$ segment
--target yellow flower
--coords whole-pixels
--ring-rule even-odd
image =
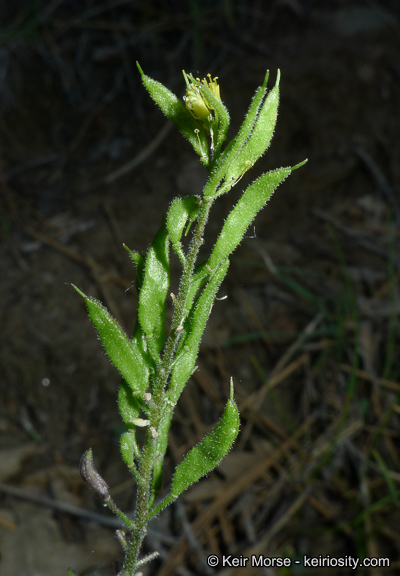
[[[205,123],[208,127],[214,120],[212,113],[213,109],[212,105],[208,102],[206,98],[201,92],[199,85],[200,82],[209,88],[215,97],[221,100],[219,87],[216,76],[213,80],[210,74],[207,75],[208,79],[201,80],[197,77],[196,81],[191,74],[187,75],[183,70],[184,77],[187,85],[186,95],[184,97],[185,105],[194,118]]]
[[[217,99],[221,101],[219,84],[217,83],[218,77],[216,77],[213,79],[211,79],[211,75],[209,73],[207,76],[209,79],[208,83],[206,79],[202,79],[202,83],[206,85],[212,92]]]

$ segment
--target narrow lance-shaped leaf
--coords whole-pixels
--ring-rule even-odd
[[[139,321],[137,317],[133,339],[135,340],[141,355],[145,360],[147,366],[150,370],[151,367],[155,368],[154,360],[152,358],[148,350],[147,342]],[[123,246],[128,252],[136,268],[136,286],[137,292],[139,295],[144,280],[145,264],[146,261],[144,256],[136,251],[132,251],[124,244]]]
[[[217,292],[227,272],[230,260],[226,259],[221,263],[197,300],[185,322],[184,332],[187,334],[180,352],[177,356],[172,372],[169,392],[167,394],[168,400],[175,404],[179,397],[183,388],[193,371],[198,353],[200,342]]]
[[[231,396],[227,403],[223,414],[217,425],[212,432],[203,438],[204,439],[189,451],[182,462],[177,467],[174,474],[170,494],[150,513],[149,518],[158,513],[192,485],[215,468],[228,453],[237,437],[240,425],[239,412],[236,404],[233,398],[233,387],[231,384]]]
[[[252,184],[248,187],[233,209],[228,216],[221,231],[208,262],[208,266],[213,269],[224,259],[230,255],[240,243],[247,229],[257,214],[265,205],[279,184],[288,177],[293,168],[289,167],[271,171],[261,176]]]
[[[278,69],[277,81],[274,87],[267,96],[263,104],[259,113],[252,132],[248,139],[243,146],[232,160],[231,164],[228,168],[225,176],[225,180],[228,185],[238,180],[247,170],[251,168],[254,164],[267,149],[271,141],[276,124],[279,101],[279,85],[280,73]]]
[[[223,414],[215,429],[209,434],[198,444],[188,452],[182,463],[177,467],[173,478],[171,494],[176,497],[183,492],[191,485],[210,472],[219,464],[223,457],[227,455],[238,435],[240,423],[237,405],[233,399],[229,399]]]
[[[252,131],[265,95],[269,75],[269,71],[267,71],[263,84],[258,88],[243,122],[238,133],[229,143],[218,159],[210,178],[204,189],[204,197],[216,197],[226,192],[232,187],[234,183],[227,183],[215,194],[216,189],[218,184],[225,175],[226,171],[233,159],[249,137]]]
[[[137,64],[144,85],[151,97],[160,108],[165,115],[174,123],[183,136],[187,138],[200,158],[203,163],[208,167],[208,142],[206,133],[201,125],[190,113],[176,95],[163,85],[144,74],[138,63]]]
[[[131,259],[135,266],[136,270],[136,287],[138,294],[143,282],[145,262],[145,259],[143,255],[136,251],[131,250],[124,244],[123,246],[129,254]]]
[[[155,369],[155,364],[153,358],[152,358],[148,349],[147,341],[142,329],[138,318],[137,318],[133,337],[140,352],[145,361],[148,370]],[[144,256],[136,251],[132,251],[124,244],[123,246],[128,252],[136,268],[136,286],[137,292],[139,295],[143,284],[146,260]]]
[[[154,342],[155,353],[160,353],[165,341],[165,324],[166,298],[169,286],[169,243],[168,234],[164,222],[149,248],[146,258],[144,276],[139,295],[139,301],[138,316],[142,330],[147,337],[150,347]]]
[[[248,111],[237,135],[233,139],[231,148],[229,152],[230,159],[240,150],[251,134],[259,113],[260,108],[263,102],[266,92],[266,88],[269,76],[269,71],[267,71],[262,85],[257,90],[254,96]]]
[[[128,338],[119,324],[99,301],[92,297],[87,296],[75,286],[73,286],[78,293],[84,298],[88,309],[89,316],[96,329],[107,354],[114,365],[126,381],[134,394],[139,394],[147,389],[148,383],[148,368],[145,360],[141,354],[136,341]]]

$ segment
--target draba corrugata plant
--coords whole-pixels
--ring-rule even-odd
[[[141,566],[156,557],[157,552],[141,558],[141,550],[148,523],[183,492],[216,467],[231,448],[238,434],[240,422],[231,378],[229,397],[224,411],[216,427],[188,452],[173,474],[167,495],[160,499],[163,463],[168,445],[168,437],[175,406],[196,365],[200,342],[220,286],[228,271],[229,259],[257,214],[265,205],[279,184],[304,162],[292,167],[278,168],[262,175],[249,185],[227,217],[208,259],[199,264],[198,259],[211,206],[218,197],[229,192],[269,147],[276,123],[279,99],[279,70],[273,88],[267,92],[268,71],[262,85],[258,88],[239,131],[223,149],[229,126],[229,114],[220,97],[220,88],[216,78],[199,79],[183,72],[187,90],[183,102],[165,86],[146,75],[137,64],[144,86],[153,100],[190,143],[209,173],[202,194],[174,198],[146,255],[126,248],[136,268],[136,286],[138,294],[138,308],[136,326],[132,338],[127,336],[119,324],[99,301],[74,287],[86,302],[90,318],[111,361],[122,376],[118,397],[119,410],[126,428],[120,439],[120,447],[123,460],[136,481],[136,507],[132,515],[123,513],[111,497],[108,485],[95,468],[91,449],[87,450],[81,461],[81,473],[84,479],[100,496],[104,502],[122,521],[124,528],[116,532],[126,555],[119,576],[139,576]],[[181,262],[181,276],[177,295],[170,293],[170,261],[171,247]],[[167,328],[166,307],[172,306],[172,320]],[[144,440],[140,441],[135,434],[138,428],[145,429]],[[190,240],[181,240],[190,234]]]

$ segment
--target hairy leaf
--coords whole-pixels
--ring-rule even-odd
[[[161,352],[165,339],[165,324],[166,298],[168,291],[170,279],[169,274],[169,243],[168,234],[164,223],[158,232],[151,245],[146,256],[143,284],[142,284],[139,295],[139,301],[138,316],[141,327],[149,342],[149,346],[154,342],[156,354]]]
[[[111,315],[108,311],[97,299],[87,296],[75,286],[73,286],[78,293],[84,298],[88,309],[89,316],[96,329],[107,354],[114,365],[126,381],[133,392],[137,394],[146,390],[148,383],[148,367],[145,359],[142,355],[135,339],[131,340],[128,338],[119,324]]]
[[[208,266],[213,269],[223,260],[231,254],[240,243],[247,229],[257,214],[265,205],[279,184],[290,175],[292,168],[281,168],[267,173],[258,178],[255,182],[248,187],[233,209],[228,216],[221,231],[208,262]]]
[[[252,131],[262,103],[266,93],[266,87],[268,80],[269,72],[267,71],[263,84],[258,88],[243,122],[237,135],[231,141],[218,159],[209,181],[204,190],[204,197],[215,197],[227,191],[232,187],[233,183],[226,184],[216,193],[216,187],[225,175],[227,169],[230,165],[232,161],[249,137]]]
[[[228,168],[225,176],[225,180],[228,185],[238,180],[247,170],[251,168],[254,164],[267,149],[271,141],[276,124],[279,101],[279,83],[280,75],[278,70],[277,80],[275,85],[266,98],[255,122],[254,127],[249,137],[243,146],[232,160],[231,164]]]
[[[202,126],[190,113],[176,95],[163,85],[144,74],[138,63],[137,65],[142,78],[143,84],[153,100],[160,108],[165,115],[172,121],[183,136],[187,138],[202,161],[207,167],[208,163],[208,143],[207,136]]]
[[[188,452],[181,464],[178,465],[173,476],[172,485],[170,494],[150,513],[149,517],[154,516],[179,496],[183,492],[215,468],[228,453],[237,437],[239,430],[240,422],[238,409],[233,397],[233,391],[231,386],[231,396],[227,403],[223,414],[214,430]]]
[[[171,493],[175,498],[184,491],[191,485],[210,472],[219,464],[223,457],[227,455],[238,435],[240,423],[237,405],[233,399],[229,399],[224,412],[216,427],[211,433],[204,437],[202,441],[190,450],[182,462],[176,469],[173,479]]]

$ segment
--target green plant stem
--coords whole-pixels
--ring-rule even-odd
[[[162,365],[165,371],[165,377],[163,391],[172,366],[173,355],[180,337],[180,333],[177,329],[181,326],[187,313],[185,307],[195,265],[200,248],[203,242],[203,234],[207,222],[212,201],[203,199],[197,223],[184,267],[178,294],[175,304],[169,337],[164,352]]]
[[[185,306],[195,266],[200,248],[203,242],[203,235],[212,203],[209,199],[203,199],[199,215],[184,267],[178,295],[175,301],[174,310],[170,331],[161,361],[158,366],[157,374],[152,388],[153,400],[149,416],[150,423],[143,446],[140,461],[140,482],[137,488],[137,498],[135,518],[135,523],[130,536],[121,576],[134,576],[138,563],[139,554],[146,532],[146,527],[148,520],[148,512],[155,452],[157,442],[154,434],[158,429],[163,413],[164,395],[167,382],[171,370],[175,352],[180,336],[179,328],[182,324],[186,314]]]

